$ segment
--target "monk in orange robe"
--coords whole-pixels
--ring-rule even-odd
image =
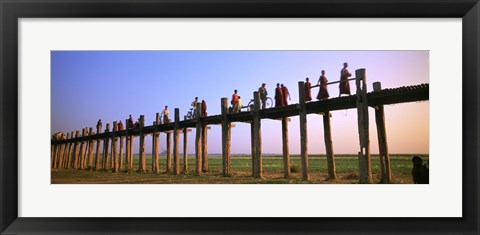
[[[283,106],[283,102],[284,98],[283,97],[283,93],[279,83],[277,83],[277,86],[275,90],[275,107],[281,107]]]
[[[311,91],[311,82],[310,84],[309,79],[307,76],[306,81],[306,82],[304,86],[305,88],[305,101],[307,102],[312,100]]]
[[[340,92],[339,93],[339,98],[341,94],[345,94],[350,95],[350,88],[348,78],[352,76],[351,75],[347,69],[348,65],[347,63],[344,63],[344,66],[342,70],[341,69],[341,74],[339,88]]]
[[[321,72],[321,75],[319,79],[317,84],[320,85],[320,89],[318,95],[317,94],[317,99],[320,100],[326,99],[330,96],[329,95],[327,88],[327,85],[328,81],[325,75],[325,71],[323,69]]]
[[[283,106],[287,106],[288,104],[287,95],[290,100],[291,100],[289,92],[287,87],[285,86],[283,85],[285,84],[281,84],[281,88],[283,96]]]

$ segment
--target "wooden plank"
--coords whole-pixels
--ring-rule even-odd
[[[360,144],[360,151],[358,152],[359,170],[359,183],[372,183],[371,161],[370,154],[369,129],[369,120],[368,109],[367,92],[366,77],[366,73],[365,69],[359,69],[355,71],[356,75],[356,84],[357,112],[358,128]]]
[[[375,107],[375,117],[377,129],[377,133],[379,148],[380,161],[381,171],[381,183],[390,183],[392,179],[391,172],[390,164],[390,160],[388,148],[388,144],[386,130],[385,120],[384,107],[383,105],[378,105],[380,106]],[[374,92],[378,92],[381,91],[381,84],[382,83],[378,82],[373,83]]]
[[[323,116],[324,135],[324,139],[326,151],[327,161],[328,175],[328,179],[333,180],[337,179],[336,178],[336,167],[334,157],[333,144],[331,132],[331,127],[330,122],[331,116],[330,112],[326,112]]]
[[[305,98],[305,94],[304,83],[305,82],[302,81],[298,82],[299,96],[299,101],[300,107],[299,111],[300,127],[300,136],[301,144],[300,142],[301,153],[302,177],[303,180],[309,180],[308,157],[308,145],[307,124],[306,111]]]
[[[196,106],[196,114],[195,114],[197,122],[196,127],[195,149],[196,163],[196,172],[195,170],[196,175],[201,175],[202,173],[202,145],[201,147],[202,139],[202,134],[201,115],[201,103],[197,103]]]
[[[231,136],[230,123],[229,123],[227,115],[228,111],[228,98],[223,97],[225,98],[221,98],[221,103],[222,125],[222,170],[223,176],[229,176],[230,174],[230,146]]]
[[[174,145],[173,149],[174,161],[174,174],[178,175],[179,173],[180,175],[180,167],[179,150],[179,146],[180,142],[179,139],[179,124],[178,124],[180,120],[179,109],[177,108],[175,108],[174,113],[174,133],[173,131],[174,139]]]

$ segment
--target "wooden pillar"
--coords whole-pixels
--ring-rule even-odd
[[[336,168],[334,158],[333,144],[332,140],[331,129],[330,121],[331,115],[328,111],[324,113],[323,117],[324,133],[324,137],[326,152],[327,161],[328,173],[328,179],[335,180],[336,178]]]
[[[371,183],[372,179],[371,164],[369,138],[369,124],[367,96],[366,76],[365,69],[359,69],[354,72],[356,72],[356,84],[357,92],[356,90],[357,102],[358,124],[358,128],[360,143],[360,151],[358,152],[359,170],[359,183]]]
[[[160,114],[158,113],[156,113],[156,120],[154,123],[155,126],[153,135],[152,136],[152,153],[153,157],[152,164],[153,168],[152,171],[156,172],[154,173],[159,173],[159,139],[158,126],[160,123]]]
[[[92,138],[93,132],[93,128],[90,127],[89,130],[89,134],[88,134],[90,139],[89,142],[88,160],[88,169],[92,169],[93,165],[93,154],[94,142]]]
[[[140,157],[139,163],[139,167],[138,171],[142,172],[146,172],[146,162],[145,143],[145,137],[143,132],[144,124],[144,115],[140,115],[140,119],[139,122],[140,126],[139,130],[140,130],[139,149],[139,159]]]
[[[183,143],[183,172],[186,174],[188,171],[188,144],[188,138],[187,140],[188,134],[188,128],[184,128]]]
[[[117,143],[118,141],[117,133],[118,129],[118,125],[116,121],[114,121],[113,124],[112,142],[111,146],[112,146],[111,154],[112,158],[114,172],[118,172],[119,170],[119,165],[117,153],[118,145]]]
[[[57,154],[58,155],[57,158],[56,168],[58,169],[62,169],[61,164],[62,166],[63,161],[62,160],[62,156],[64,149],[64,144],[62,143],[60,144],[59,145],[59,150]],[[61,141],[62,141],[62,139],[58,140]]]
[[[73,150],[74,148],[74,143],[70,141],[69,146],[69,150],[67,158],[66,167],[67,169],[71,168],[73,163],[72,164],[74,152]],[[74,137],[74,132],[72,131],[70,135],[70,139],[73,139]]]
[[[389,157],[388,144],[387,140],[385,120],[384,109],[384,105],[380,105],[375,108],[375,116],[377,129],[377,133],[378,139],[381,170],[381,183],[390,183],[392,179],[391,178],[390,158]],[[373,83],[374,92],[377,92],[381,90],[381,84],[382,83],[378,82]]]
[[[202,171],[202,145],[201,147],[202,139],[202,133],[201,114],[201,103],[197,103],[196,106],[196,122],[197,120],[196,127],[196,135],[195,144],[196,164],[196,175],[201,175]]]
[[[100,168],[100,141],[101,141],[99,137],[97,137],[96,145],[95,160],[95,169],[97,172]],[[101,134],[101,130],[102,126],[101,125],[97,125],[97,129],[96,134],[99,135]]]
[[[202,145],[201,143],[202,148],[201,153],[202,151],[202,172],[208,172],[208,133],[208,129],[210,129],[210,127],[206,125],[203,125],[202,128]]]
[[[63,160],[64,158],[63,162],[63,166],[61,166],[65,169],[67,169],[68,165],[68,159],[70,152],[71,144],[70,142],[65,145],[65,150]],[[71,135],[70,137],[70,133],[67,133],[67,141],[70,141]]]
[[[291,177],[290,176],[290,160],[289,149],[288,130],[288,123],[290,120],[289,118],[283,117],[282,120],[282,135],[283,153],[284,173],[284,177],[287,178]]]
[[[123,136],[120,136],[119,145],[119,171],[125,170],[124,169],[123,152],[124,143],[123,140],[124,140]]]
[[[172,139],[171,135],[171,131],[167,131],[166,134],[166,172],[172,172],[172,166],[171,168],[172,163],[171,156],[171,139]]]
[[[77,169],[84,169],[83,164],[85,156],[86,149],[85,148],[85,142],[84,138],[86,133],[85,128],[82,128],[81,142],[80,147],[79,159],[77,167]]]
[[[174,141],[173,145],[174,145],[173,149],[174,161],[174,174],[178,175],[179,173],[180,175],[180,168],[179,149],[179,143],[180,145],[179,138],[179,126],[178,128],[179,122],[179,110],[180,109],[176,108],[174,110],[174,129],[173,133],[174,137]]]
[[[305,82],[301,81],[298,83],[299,95],[299,104],[300,108],[299,113],[300,125],[301,155],[302,175],[302,179],[307,180],[309,180],[308,157],[308,145],[307,124],[306,109],[305,98],[305,94],[304,83]]]
[[[255,168],[256,168],[255,163],[255,155],[256,157],[255,151],[254,134],[254,125],[253,120],[250,124],[251,130],[251,153],[252,171],[252,177],[254,176]],[[251,112],[253,115],[254,110],[255,109],[251,108]]]
[[[222,125],[222,164],[223,166],[222,171],[224,176],[229,176],[230,174],[230,151],[231,129],[231,125],[229,121],[227,116],[228,110],[228,99],[226,98],[221,98],[221,103]]]
[[[84,133],[85,133],[83,137],[83,143],[84,141],[85,148],[82,159],[82,163],[81,168],[83,170],[87,168],[88,153],[89,149],[87,148],[89,148],[87,139],[88,135],[88,129],[86,128],[84,128]]]
[[[109,139],[108,137],[109,133],[110,125],[109,123],[106,124],[105,135],[104,142],[104,146],[103,150],[104,150],[102,162],[103,162],[102,169],[107,170],[109,169],[108,160]]]
[[[256,90],[253,94],[254,99],[253,126],[253,142],[255,151],[254,160],[254,169],[253,176],[257,178],[258,178],[262,177],[263,173],[262,162],[262,155],[261,142],[262,144],[261,135],[261,129],[260,106],[260,99],[259,94]]]
[[[55,152],[55,147],[56,145],[52,143],[51,146],[51,168],[54,168],[54,164]],[[54,140],[52,137],[51,141],[53,142]]]
[[[74,155],[73,164],[73,168],[76,169],[78,168],[79,148],[79,144],[78,140],[75,140],[74,145]],[[78,131],[76,131],[75,138],[78,139],[80,135],[80,132]]]
[[[130,128],[128,119],[126,119],[125,122],[126,129],[125,142],[126,154],[125,158],[125,162],[127,170],[127,171],[131,171],[132,170],[131,159],[131,148],[130,141],[131,143],[131,138],[129,135],[129,130]]]

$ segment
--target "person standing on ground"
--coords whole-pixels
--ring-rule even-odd
[[[320,76],[317,84],[320,85],[320,89],[318,95],[317,94],[317,99],[320,100],[326,99],[330,96],[329,95],[327,87],[328,81],[325,75],[325,71],[323,69],[321,72],[321,76]]]
[[[412,175],[414,183],[415,184],[429,184],[429,170],[426,165],[422,165],[422,160],[420,157],[416,156],[415,155],[412,159],[413,165],[414,163],[412,170]]]
[[[262,109],[265,109],[266,107],[267,94],[266,85],[265,83],[262,83],[262,85],[258,90],[260,97],[260,98],[262,105]]]
[[[283,99],[284,101],[282,90],[279,83],[277,83],[277,86],[275,90],[275,107],[282,107],[283,105]]]

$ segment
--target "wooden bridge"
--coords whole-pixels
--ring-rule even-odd
[[[333,146],[331,139],[330,112],[337,110],[356,108],[358,113],[359,149],[358,155],[359,165],[359,183],[372,183],[372,177],[370,151],[368,107],[374,108],[375,112],[381,167],[381,182],[391,182],[390,161],[389,157],[383,105],[429,100],[429,85],[425,84],[382,90],[379,82],[373,83],[374,92],[367,92],[366,74],[364,69],[357,69],[355,81],[357,90],[355,95],[310,102],[305,102],[305,95],[304,82],[298,82],[299,98],[299,104],[293,104],[283,107],[260,109],[260,97],[258,92],[254,92],[254,107],[248,112],[228,113],[228,98],[221,98],[221,114],[204,117],[200,116],[201,104],[197,104],[196,119],[180,121],[179,109],[175,107],[174,116],[174,122],[166,124],[158,124],[159,116],[157,112],[156,122],[149,126],[145,126],[143,114],[140,118],[140,128],[131,129],[126,119],[126,130],[119,131],[117,123],[113,121],[113,128],[110,132],[110,124],[106,123],[106,132],[102,133],[101,126],[97,126],[96,135],[92,129],[73,132],[51,141],[51,166],[55,169],[66,169],[70,168],[79,169],[112,170],[116,172],[123,169],[134,170],[133,161],[133,138],[140,137],[139,162],[138,171],[147,172],[145,145],[145,135],[152,135],[152,161],[151,170],[159,174],[159,133],[167,133],[166,144],[167,149],[166,172],[172,172],[172,156],[171,141],[173,133],[173,174],[180,174],[179,137],[183,132],[183,172],[188,172],[187,149],[187,135],[191,127],[196,129],[195,147],[196,165],[195,174],[200,175],[208,170],[208,150],[207,133],[210,125],[221,125],[222,131],[222,143],[223,175],[227,176],[231,173],[230,164],[231,129],[232,123],[239,122],[251,123],[251,139],[252,173],[253,177],[262,177],[262,156],[261,119],[282,120],[282,136],[284,171],[284,177],[290,177],[290,161],[288,137],[288,122],[290,116],[299,116],[300,122],[302,179],[309,180],[308,154],[306,115],[311,114],[323,114],[324,132],[329,179],[336,179],[335,164]],[[126,148],[125,155],[125,165],[123,154],[124,139]],[[96,142],[96,149],[94,157],[94,142]],[[99,150],[103,144],[103,152]]]

